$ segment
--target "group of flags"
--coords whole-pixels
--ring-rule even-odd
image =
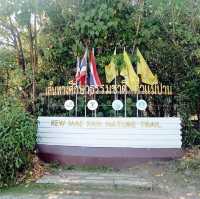
[[[115,63],[114,59],[116,55],[116,50],[115,50],[112,58],[110,64],[105,66],[106,80],[109,83],[111,83],[119,74],[125,78],[125,82],[127,86],[132,91],[137,92],[139,89],[139,84],[140,82],[138,74],[139,76],[140,74],[141,80],[142,82],[146,84],[153,85],[158,84],[158,82],[157,75],[154,75],[151,71],[148,65],[138,48],[137,49],[136,53],[137,57],[137,74],[135,71],[133,67],[130,59],[127,52],[126,52],[124,48],[123,57],[124,65],[121,70],[122,71],[118,71],[116,66]]]
[[[111,83],[119,74],[124,77],[126,85],[128,86],[131,91],[137,92],[139,89],[139,74],[143,83],[151,85],[158,84],[158,81],[157,76],[152,73],[147,63],[138,48],[137,49],[136,53],[137,57],[137,72],[135,72],[130,59],[127,52],[126,52],[124,48],[123,57],[124,65],[120,71],[119,72],[117,68],[115,62],[116,52],[116,48],[113,55],[110,64],[105,66],[106,79],[107,83]],[[90,70],[88,74],[87,67],[87,53],[88,55],[87,48],[86,50],[81,61],[77,57],[77,67],[75,79],[77,85],[84,86],[89,84],[91,86],[97,87],[101,86],[101,82],[98,74],[95,57],[94,54],[94,49],[91,50],[89,56],[89,68]],[[87,73],[88,75],[89,73],[89,79],[88,77]]]
[[[78,57],[77,58],[77,66],[75,80],[77,85],[84,86],[88,84],[88,79],[87,62],[87,48],[86,50],[81,61],[81,63]],[[89,61],[89,66],[90,70],[89,75],[89,85],[92,86],[97,87],[101,86],[101,82],[97,71],[96,62],[94,54],[94,50],[93,48],[90,52]]]

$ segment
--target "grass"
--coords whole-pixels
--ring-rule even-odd
[[[44,194],[49,192],[50,191],[57,191],[63,189],[63,186],[52,184],[39,184],[33,182],[26,184],[22,184],[10,187],[8,187],[0,189],[0,197],[3,194],[11,194],[13,193],[18,194],[22,193],[26,194],[30,194],[35,193],[33,194],[41,193],[39,194],[43,193]]]
[[[197,146],[187,152],[185,157],[182,159],[178,161],[177,160],[176,166],[176,170],[179,172],[185,174],[183,173],[187,172],[191,174],[191,177],[200,177],[200,151],[199,146]]]
[[[178,161],[176,167],[176,171],[184,174],[187,171],[189,171],[191,175],[191,177],[200,177],[200,159],[193,159],[189,160],[184,160]]]
[[[151,189],[136,187],[131,187],[131,190],[130,187],[115,187],[111,186],[103,187],[105,186],[87,185],[66,185],[46,184],[42,184],[30,183],[28,184],[23,184],[16,186],[11,187],[2,189],[0,191],[0,197],[6,195],[6,196],[13,195],[17,196],[24,195],[47,195],[54,194],[58,195],[67,194],[71,195],[76,194],[76,192],[80,193],[89,192],[99,193],[100,192],[106,192],[125,193],[131,193],[135,191],[139,192],[148,191],[152,191]]]

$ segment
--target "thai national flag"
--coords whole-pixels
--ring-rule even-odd
[[[94,53],[94,49],[92,49],[90,53],[90,64],[89,62],[90,68],[90,85],[93,86],[97,87],[101,86],[101,82],[97,71],[95,58]]]
[[[80,73],[79,82],[81,86],[83,86],[87,84],[87,50],[86,50],[80,64]]]

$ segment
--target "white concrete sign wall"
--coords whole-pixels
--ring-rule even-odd
[[[38,144],[51,145],[73,146],[98,147],[116,147],[139,148],[181,148],[181,120],[178,118],[113,118],[99,117],[95,118],[73,117],[38,117],[38,129],[37,140]]]

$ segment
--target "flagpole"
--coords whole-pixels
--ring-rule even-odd
[[[77,94],[78,96],[77,91],[76,89],[76,91],[75,104],[76,108],[75,106],[75,115],[77,118],[77,114],[78,106],[77,108],[78,104]],[[79,67],[80,61],[78,57],[77,58],[77,67]],[[76,88],[78,87],[77,80],[76,81]]]
[[[95,114],[95,110],[93,111],[92,109],[92,118]],[[94,94],[92,94],[92,99],[95,100]],[[92,52],[94,56],[94,48],[92,48]],[[89,64],[90,66],[90,62],[91,56],[89,52],[90,57],[89,60]],[[91,73],[91,69],[90,67],[90,71]]]
[[[86,84],[85,87],[85,118],[87,115],[87,104],[86,106],[87,101],[87,97],[86,94],[87,96],[86,91]]]
[[[70,116],[70,110],[68,111],[69,113],[69,118]],[[70,94],[69,96],[69,101],[70,99]]]
[[[124,108],[125,113],[125,117],[127,117],[127,105],[126,101],[127,95],[127,85],[126,88],[124,95],[124,99],[125,109]]]
[[[127,93],[127,85],[126,88],[124,95],[124,106],[125,106],[124,110],[125,112],[124,113],[126,118],[127,116],[127,105],[126,101]],[[125,52],[125,48],[124,46],[124,50]],[[125,83],[125,85],[126,85],[126,84]]]
[[[95,101],[96,99],[96,95],[94,91],[93,98]],[[94,111],[94,117],[96,117],[96,108]],[[94,48],[92,48],[93,56],[94,54]],[[94,87],[94,89],[95,89],[95,88]]]
[[[86,106],[87,100],[87,95],[86,91],[87,81],[87,64],[86,66],[86,71],[85,84],[85,118],[87,115],[87,104]],[[86,60],[87,58],[87,47],[86,49]]]
[[[118,97],[117,96],[117,91],[116,87],[117,83],[117,78],[115,74],[115,95],[114,96],[116,101]],[[115,109],[115,118],[117,115],[117,111]],[[116,55],[116,46],[115,48],[115,57]],[[115,72],[116,70],[116,64],[115,66]]]
[[[96,116],[96,108],[95,110],[94,114],[95,112],[95,118]],[[96,101],[96,94],[94,94],[95,99]]]
[[[136,109],[137,113],[136,111],[136,116],[139,117],[139,111],[136,105]],[[136,104],[139,98],[139,95],[137,90],[136,99]],[[139,86],[140,84],[140,77],[139,79]],[[137,74],[138,75],[138,71]],[[138,77],[139,77],[140,76],[138,76]]]
[[[77,108],[78,104],[77,95],[77,89],[76,92],[76,97],[75,101],[76,105],[75,111],[75,115],[77,118],[77,114],[78,106]],[[77,85],[76,86],[77,88]]]
[[[96,95],[94,93],[93,98],[95,101],[96,99]],[[94,113],[94,117],[96,117],[96,108],[93,113]]]
[[[116,91],[117,93],[116,88],[116,75],[115,77],[115,93],[114,97],[116,101],[117,99],[117,94]],[[117,115],[117,111],[115,109],[115,118]]]
[[[136,105],[137,113],[137,118],[139,114],[139,112],[137,107]],[[136,104],[138,100],[138,91],[137,93],[137,94],[136,98],[137,96],[136,100]]]
[[[136,72],[139,79],[139,86],[140,84],[140,77],[138,75],[138,67],[137,65]],[[136,114],[137,118],[139,115],[139,111],[136,105]],[[138,97],[138,92],[137,90],[136,99],[136,103],[137,103],[139,96]],[[138,64],[138,63],[137,62],[137,64]]]

